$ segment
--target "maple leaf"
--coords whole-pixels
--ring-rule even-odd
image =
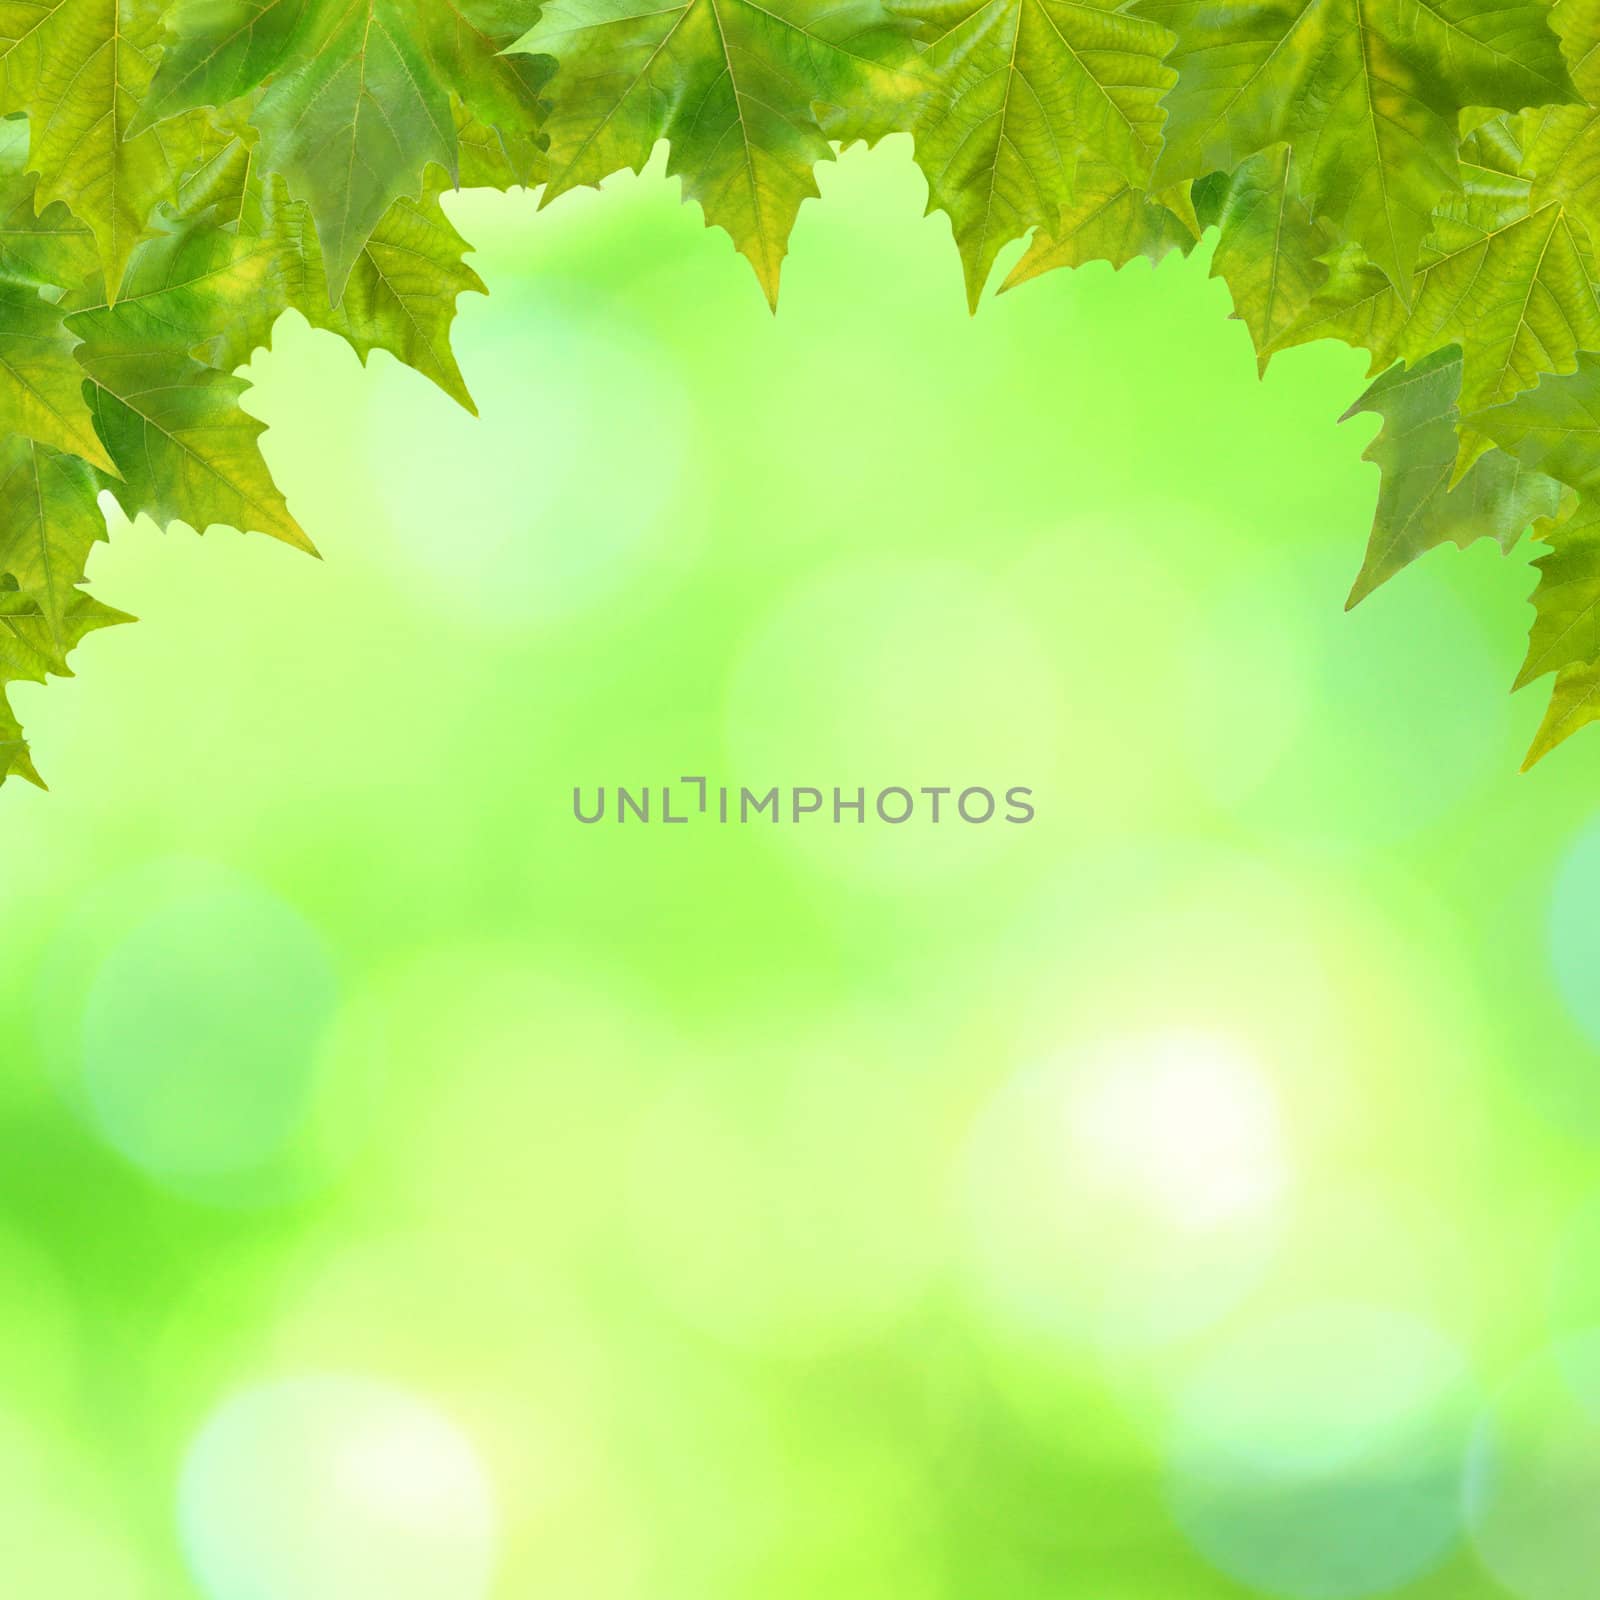
[[[167,10],[165,49],[134,126],[135,133],[174,115],[206,106],[221,106],[253,91],[288,62],[319,12],[320,0],[187,0]]]
[[[548,174],[544,135],[492,127],[478,120],[467,106],[456,105],[456,129],[459,183],[463,188],[489,188],[504,191],[514,188],[532,188],[543,183]],[[540,70],[540,83],[556,65],[549,56],[529,56]]]
[[[1569,665],[1558,672],[1547,711],[1536,732],[1521,769],[1526,772],[1567,739],[1600,718],[1600,661]]]
[[[75,311],[67,321],[84,340],[76,352],[85,374],[94,423],[122,478],[107,484],[130,518],[145,513],[163,527],[180,520],[202,533],[215,524],[264,533],[314,554],[314,547],[291,515],[260,454],[258,440],[266,425],[245,413],[238,402],[249,383],[196,360],[173,341],[171,327],[144,304]]]
[[[1527,654],[1515,682],[1518,689],[1542,676],[1600,659],[1600,504],[1570,493],[1555,515],[1546,517],[1536,528],[1536,536],[1552,548],[1534,564],[1540,576],[1533,597],[1535,612]]]
[[[60,200],[43,206],[38,200],[38,176],[27,170],[28,124],[23,118],[0,121],[0,284],[36,289],[55,289],[83,282],[95,271],[98,259],[93,235]]]
[[[56,625],[47,621],[36,604],[18,591],[0,588],[0,782],[14,773],[44,787],[6,693],[7,685],[20,681],[43,683],[48,675],[72,677],[65,657],[92,630],[134,620],[76,589],[70,596]]]
[[[105,520],[98,503],[100,480],[93,468],[74,456],[58,452],[27,438],[15,435],[0,440],[0,584],[36,609],[54,644],[54,662],[62,663],[69,648],[69,617],[79,597],[91,548],[106,537]]]
[[[61,310],[32,289],[0,287],[0,433],[21,434],[113,470],[113,465],[97,437],[82,393],[82,370],[74,356],[77,338],[68,331]]]
[[[328,302],[322,253],[304,207],[277,199],[271,213],[278,279],[286,304],[300,311],[312,325],[339,334],[364,362],[373,350],[382,348],[427,377],[473,414],[477,412],[449,343],[458,295],[468,292],[488,293],[481,279],[463,260],[469,246],[447,219],[438,201],[443,185],[431,182],[420,198],[403,197],[394,202],[362,246],[337,306]]]
[[[1583,103],[1549,106],[1525,114],[1526,164],[1536,203],[1548,200],[1563,203],[1592,229],[1600,218],[1600,114],[1593,106],[1600,97],[1600,0],[1565,0],[1553,11],[1553,23]]]
[[[1530,468],[1552,476],[1574,491],[1556,513],[1539,526],[1538,536],[1553,547],[1537,564],[1541,576],[1534,597],[1536,612],[1528,653],[1517,679],[1519,687],[1553,670],[1557,673],[1551,703],[1525,760],[1524,771],[1600,714],[1600,638],[1596,638],[1596,606],[1600,601],[1600,374],[1600,357],[1584,354],[1572,374],[1550,377],[1511,401],[1477,414],[1472,420],[1483,433]]]
[[[48,675],[72,676],[66,657],[90,630],[133,619],[92,599],[81,589],[90,548],[107,534],[98,502],[100,475],[82,461],[17,436],[0,439],[0,781],[13,772],[43,786],[5,692],[7,684],[18,681],[43,682]]]
[[[1178,193],[1161,200],[1134,186],[1112,168],[1085,161],[1077,169],[1075,202],[1063,207],[1050,231],[1040,228],[1002,286],[1002,293],[1058,268],[1080,266],[1092,261],[1108,261],[1116,269],[1141,256],[1157,265],[1174,250],[1186,256],[1198,241],[1199,227]]]
[[[1233,314],[1245,323],[1257,352],[1258,371],[1264,374],[1277,341],[1302,316],[1329,274],[1320,257],[1336,243],[1326,220],[1314,214],[1299,190],[1298,166],[1292,145],[1278,144],[1245,160],[1231,175],[1217,173],[1200,185],[1196,203],[1202,225],[1217,225],[1220,234],[1212,259],[1211,276],[1224,279],[1235,309]]]
[[[114,291],[129,256],[145,232],[155,205],[174,194],[180,175],[194,153],[204,118],[190,115],[157,130],[135,131],[134,123],[153,72],[160,42],[160,0],[0,0],[0,113],[27,113],[29,133],[28,168],[39,175],[38,205],[62,200],[93,233],[106,279]]]
[[[131,259],[116,308],[141,317],[147,330],[171,348],[186,352],[225,372],[247,361],[255,349],[269,344],[271,327],[285,306],[275,283],[277,250],[272,240],[216,228],[210,212],[166,226],[161,233],[143,243]],[[103,295],[68,297],[68,328],[82,330],[92,325],[84,313],[109,309]]]
[[[531,55],[504,53],[535,18],[537,5],[512,0],[319,0],[306,15],[274,32],[249,58],[252,74],[269,65],[275,75],[251,115],[261,135],[261,157],[311,209],[325,261],[330,301],[338,302],[362,249],[396,199],[422,196],[427,166],[437,163],[455,182],[460,168],[455,106],[469,103],[481,123],[513,140],[536,135],[543,113],[539,90],[549,69]],[[238,24],[222,20],[206,36],[212,48]]]
[[[1600,355],[1580,354],[1573,373],[1548,377],[1510,401],[1475,413],[1468,420],[1496,445],[1518,457],[1524,464],[1559,480],[1584,496],[1600,502]]]
[[[1464,190],[1441,204],[1416,277],[1414,299],[1408,307],[1384,275],[1352,249],[1328,258],[1328,276],[1305,310],[1267,347],[1269,352],[1329,336],[1371,351],[1375,373],[1398,359],[1414,364],[1446,345],[1459,345],[1463,353],[1462,411],[1470,413],[1510,398],[1535,384],[1543,373],[1572,371],[1582,350],[1600,347],[1600,297],[1593,280],[1593,254],[1587,231],[1559,201],[1535,202],[1531,181],[1523,174],[1520,131],[1513,121],[1499,118],[1477,130],[1463,147]],[[1468,426],[1456,470],[1462,474],[1483,447]]]
[[[374,349],[385,349],[432,380],[469,410],[474,408],[448,341],[459,294],[487,291],[463,258],[469,247],[445,216],[438,202],[445,185],[437,170],[419,199],[397,199],[362,246],[338,304],[331,303],[320,242],[306,205],[289,199],[282,178],[265,175],[255,157],[253,130],[241,129],[229,146],[214,151],[181,198],[193,211],[140,247],[131,262],[119,305],[135,305],[169,332],[167,341],[228,372],[270,343],[276,319],[287,309],[296,309],[313,325],[343,337],[364,362]]]
[[[21,776],[41,788],[46,787],[32,761],[23,730],[10,705],[4,686],[0,684],[0,784],[13,775]]]
[[[1347,411],[1342,421],[1366,412],[1382,416],[1383,426],[1363,455],[1382,469],[1381,487],[1366,557],[1348,599],[1348,609],[1417,557],[1447,542],[1465,548],[1480,538],[1491,538],[1508,551],[1535,520],[1555,515],[1562,490],[1556,481],[1496,449],[1479,457],[1459,483],[1451,483],[1457,452],[1462,360],[1460,349],[1451,346],[1409,368],[1401,364],[1384,373]]]
[[[1162,133],[1161,99],[1177,76],[1162,60],[1172,42],[1167,30],[1122,11],[1113,0],[896,0],[895,11],[917,21],[927,42],[917,70],[933,87],[915,101],[909,121],[918,161],[929,182],[929,208],[948,212],[963,261],[969,307],[975,307],[998,252],[1037,226],[1053,237],[1076,231],[1063,211],[1099,218],[1107,170],[1133,190],[1146,189]],[[1083,205],[1077,204],[1074,180],[1081,157],[1097,164]]]
[[[898,70],[908,52],[908,25],[896,22],[875,0],[770,0],[689,0],[664,6],[639,0],[551,0],[521,46],[556,58],[548,133],[548,177],[540,206],[625,168],[641,172],[660,138],[670,142],[669,175],[681,178],[685,198],[698,201],[709,224],[724,228],[752,265],[770,305],[776,306],[782,262],[801,203],[818,194],[812,168],[833,156],[829,133],[848,140],[887,131],[855,113],[870,94],[887,104],[900,104],[919,87]]]
[[[1531,521],[1547,544],[1523,677],[1557,674],[1553,704],[1534,754],[1600,714],[1594,648],[1600,485],[1600,267],[1600,0],[1237,0],[675,0],[659,10],[625,0],[384,0],[0,0],[0,771],[35,775],[4,686],[61,671],[80,633],[117,617],[82,592],[86,559],[104,529],[95,496],[108,487],[132,515],[258,531],[310,548],[271,477],[236,373],[291,308],[367,357],[385,349],[471,408],[449,341],[459,295],[484,289],[441,201],[449,186],[544,187],[541,205],[671,147],[667,170],[748,258],[773,302],[795,219],[835,145],[904,131],[959,247],[970,305],[1008,242],[1033,234],[1006,288],[1064,266],[1186,254],[1214,226],[1213,274],[1223,279],[1264,369],[1273,352],[1328,336],[1368,350],[1375,380],[1353,409],[1383,418],[1367,454],[1382,470],[1371,539],[1352,602],[1427,548],[1489,536],[1508,546]]]
[[[1302,192],[1344,235],[1358,244],[1408,301],[1411,276],[1436,203],[1459,184],[1457,119],[1472,105],[1512,110],[1577,98],[1544,4],[1536,0],[1242,0],[1222,6],[1211,0],[1137,0],[1134,11],[1169,28],[1178,38],[1170,59],[1180,77],[1167,102],[1169,118],[1155,181],[1165,183],[1231,169],[1260,150],[1285,141],[1302,153]]]

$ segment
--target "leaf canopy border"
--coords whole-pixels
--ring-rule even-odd
[[[1382,419],[1366,455],[1381,468],[1377,510],[1350,604],[1439,544],[1543,542],[1529,649],[1516,686],[1553,674],[1552,705],[1528,755],[1530,764],[1600,713],[1600,0],[609,0],[0,0],[0,775],[39,781],[6,686],[70,674],[66,658],[88,632],[129,619],[84,592],[90,553],[107,532],[100,495],[166,526],[229,526],[314,550],[267,470],[239,371],[290,308],[367,355],[384,349],[472,408],[449,338],[459,294],[485,291],[440,200],[453,187],[541,190],[541,207],[669,149],[668,172],[746,257],[774,310],[789,238],[821,163],[848,144],[908,133],[934,209],[947,214],[973,310],[1007,244],[1028,241],[1003,291],[1062,267],[1189,254],[1205,236],[1264,373],[1276,352],[1328,337],[1367,351],[1373,381],[1348,411]]]

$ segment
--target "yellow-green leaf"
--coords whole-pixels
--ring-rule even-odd
[[[1298,167],[1293,147],[1282,143],[1246,160],[1219,187],[1214,204],[1203,220],[1216,222],[1220,232],[1210,272],[1226,282],[1237,318],[1245,323],[1257,352],[1258,370],[1265,373],[1275,343],[1302,315],[1329,274],[1320,257],[1336,243],[1327,222],[1313,214],[1299,190]]]
[[[258,442],[265,425],[242,410],[239,400],[249,386],[244,380],[203,365],[170,342],[170,332],[141,305],[77,313],[72,321],[85,340],[78,351],[98,432],[123,478],[110,486],[129,517],[147,513],[163,527],[180,520],[202,533],[215,524],[264,533],[314,554],[314,547],[291,515],[261,456]]]
[[[1519,688],[1546,674],[1600,659],[1600,504],[1570,493],[1565,504],[1535,530],[1552,549],[1535,563],[1540,576],[1533,598],[1535,610],[1528,651],[1515,684]]]
[[[5,690],[8,685],[17,681],[44,682],[48,675],[72,676],[64,658],[92,630],[134,620],[77,590],[69,597],[58,626],[53,628],[32,601],[17,591],[0,589],[0,783],[13,773],[44,788]]]
[[[418,200],[403,197],[394,203],[362,246],[338,305],[329,305],[322,253],[303,206],[274,201],[273,240],[284,303],[300,311],[312,325],[339,334],[365,362],[372,351],[382,348],[427,377],[473,414],[476,410],[450,345],[450,332],[461,293],[487,293],[480,277],[463,261],[469,246],[447,219],[439,203],[439,187],[433,184]]]
[[[318,0],[313,17],[295,31],[275,77],[252,115],[261,133],[261,158],[312,210],[326,264],[330,299],[338,301],[363,246],[397,199],[422,195],[427,166],[438,163],[455,180],[459,167],[454,98],[469,102],[485,125],[514,136],[535,133],[543,112],[538,93],[547,69],[530,55],[505,53],[538,12],[528,0]]]
[[[1462,363],[1460,350],[1452,346],[1409,367],[1398,365],[1382,375],[1345,413],[1345,418],[1370,412],[1383,417],[1383,426],[1363,456],[1382,469],[1380,492],[1365,560],[1346,603],[1351,607],[1417,557],[1447,542],[1463,548],[1485,537],[1509,550],[1534,520],[1555,515],[1562,490],[1557,482],[1497,449],[1480,456],[1458,484],[1451,483],[1457,452]]]
[[[1537,383],[1542,374],[1572,371],[1582,350],[1600,349],[1600,299],[1591,275],[1595,263],[1586,230],[1558,203],[1533,204],[1528,180],[1517,171],[1511,129],[1486,126],[1469,144],[1469,181],[1463,193],[1440,205],[1409,309],[1377,268],[1348,252],[1329,260],[1330,275],[1309,306],[1268,347],[1275,350],[1329,336],[1369,349],[1376,372],[1398,359],[1414,364],[1450,343],[1463,349],[1462,411],[1472,412],[1508,399]],[[1474,441],[1458,463],[1458,471],[1469,466],[1478,446]]]
[[[1176,210],[1133,186],[1112,168],[1086,161],[1078,167],[1075,201],[1062,209],[1052,229],[1037,231],[1023,257],[1001,285],[1005,292],[1052,270],[1106,260],[1116,269],[1141,256],[1158,265],[1172,250],[1187,255],[1197,241],[1198,228]]]
[[[62,662],[69,646],[67,620],[84,580],[88,557],[95,543],[106,538],[105,520],[98,503],[100,483],[93,469],[76,457],[56,452],[29,439],[15,436],[0,439],[0,584],[35,606],[54,642],[55,661]]]
[[[78,340],[68,331],[60,309],[31,289],[0,287],[0,434],[15,433],[78,456],[109,471],[116,470],[96,434],[82,391],[82,370],[73,354]]]
[[[1393,282],[1403,301],[1437,202],[1458,184],[1458,115],[1469,106],[1515,109],[1577,98],[1541,0],[1174,0],[1138,0],[1134,11],[1174,31],[1178,82],[1167,102],[1170,122],[1155,181],[1168,182],[1233,168],[1260,150],[1285,141],[1302,153],[1302,193]]]
[[[800,205],[818,193],[812,168],[832,156],[829,131],[846,140],[882,131],[850,116],[866,100],[888,107],[903,106],[916,88],[896,68],[909,53],[905,24],[896,24],[876,0],[686,0],[662,6],[639,0],[550,0],[522,47],[553,56],[559,64],[550,88],[548,179],[541,204],[623,169],[642,170],[659,139],[670,141],[669,174],[681,177],[685,197],[699,202],[709,224],[724,228],[752,265],[770,304],[776,305],[782,263]]]
[[[1600,717],[1600,661],[1566,666],[1557,675],[1549,706],[1526,755],[1522,770],[1526,772],[1563,742]]]
[[[918,162],[929,180],[929,208],[948,212],[962,256],[969,306],[975,306],[999,250],[1036,227],[1057,238],[1073,224],[1059,220],[1067,209],[1092,219],[1108,172],[1132,190],[1144,190],[1160,143],[1163,119],[1161,100],[1176,76],[1163,60],[1172,40],[1166,30],[1110,4],[1078,0],[897,0],[895,10],[916,20],[929,40],[918,69],[933,87],[919,101],[910,122]],[[1078,205],[1074,182],[1080,159],[1095,163],[1084,202]],[[1141,222],[1131,200],[1125,207]]]
[[[138,134],[132,130],[155,67],[161,34],[159,0],[0,0],[0,112],[25,112],[30,124],[29,169],[39,175],[38,204],[62,201],[94,234],[106,280],[114,293],[130,254],[147,231],[155,205],[174,196],[180,175],[197,148],[203,117],[190,116]]]

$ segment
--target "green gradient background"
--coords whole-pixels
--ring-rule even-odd
[[[965,317],[955,257],[898,140],[823,171],[770,319],[744,266],[655,172],[536,215],[526,195],[452,202],[495,297],[462,301],[458,346],[479,422],[381,355],[368,369],[293,318],[251,370],[268,458],[324,564],[263,541],[118,527],[93,568],[99,595],[144,620],[86,643],[78,682],[15,694],[52,791],[0,794],[0,1569],[27,1600],[478,1600],[847,1596],[1214,1600],[1246,1594],[1583,1600],[1600,1578],[1600,1228],[1588,1205],[1600,1142],[1600,737],[1517,777],[1540,691],[1509,699],[1532,575],[1488,549],[1431,558],[1348,617],[1340,609],[1372,511],[1371,420],[1332,425],[1362,383],[1351,351],[1296,351],[1262,383],[1205,259],[1058,275]],[[1031,784],[1032,827],[576,827],[572,785],[665,783],[692,772],[734,784]]]

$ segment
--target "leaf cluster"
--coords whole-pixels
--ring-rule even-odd
[[[1066,0],[463,0],[0,0],[0,648],[0,772],[37,779],[4,686],[67,671],[66,656],[89,630],[125,619],[83,592],[88,557],[105,530],[101,496],[165,525],[230,526],[312,549],[267,470],[239,371],[289,308],[367,354],[383,348],[471,407],[449,340],[458,295],[483,288],[440,201],[455,186],[540,189],[542,205],[670,149],[668,171],[748,260],[772,305],[796,215],[839,146],[904,132],[957,245],[972,307],[1006,245],[1027,239],[1006,289],[1061,267],[1185,254],[1214,232],[1213,262],[1265,368],[1277,351],[1327,337],[1367,350],[1375,380],[1351,409],[1383,419],[1369,453],[1383,471],[1377,514],[1352,603],[1429,548],[1490,537],[1509,549],[1530,525],[1545,544],[1524,681],[1555,673],[1553,702],[1532,758],[1600,713],[1600,0]]]

